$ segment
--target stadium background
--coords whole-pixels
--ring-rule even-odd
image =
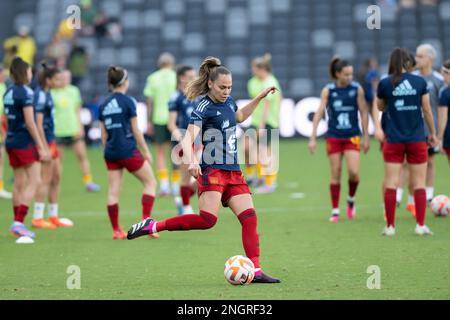
[[[0,2],[0,40],[12,35],[23,25],[30,27],[38,49],[35,62],[46,57],[46,51],[62,21],[70,16],[69,5],[79,5],[84,12],[86,4],[91,3],[97,15],[105,19],[104,30],[68,32],[63,28],[58,32],[63,36],[57,45],[65,47],[66,55],[76,46],[84,49],[88,57],[88,69],[78,82],[86,105],[91,112],[85,112],[85,124],[95,127],[96,111],[99,103],[106,94],[105,71],[109,64],[123,65],[130,70],[130,94],[136,97],[138,101],[144,102],[143,91],[148,75],[156,69],[158,56],[163,52],[171,52],[179,62],[197,67],[205,56],[211,55],[219,57],[234,73],[233,95],[238,99],[247,99],[246,84],[251,75],[250,63],[253,58],[269,51],[273,57],[274,73],[279,80],[286,99],[281,112],[281,137],[307,136],[310,128],[311,113],[319,102],[313,99],[301,104],[297,102],[306,97],[318,97],[321,89],[328,81],[328,62],[334,54],[354,62],[356,81],[361,67],[368,58],[375,58],[379,63],[379,72],[384,74],[390,50],[397,45],[414,51],[418,44],[425,42],[433,44],[438,52],[435,68],[440,65],[444,57],[450,57],[450,1],[422,0],[380,0],[374,1],[354,0],[340,1],[318,0],[112,0],[105,1],[66,0],[9,0]],[[371,30],[367,29],[368,6],[375,4],[381,7],[381,30]],[[87,137],[98,138],[99,131],[94,129]]]

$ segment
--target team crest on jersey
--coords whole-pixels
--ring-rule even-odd
[[[349,91],[349,97],[355,97],[356,95],[356,90],[353,90]]]
[[[334,98],[338,97],[338,93],[337,92],[333,92],[332,95],[333,99]]]
[[[335,108],[339,108],[343,106],[343,101],[341,100],[336,100],[335,102],[334,100],[333,107]]]
[[[222,130],[223,130],[227,129],[230,125],[230,121],[228,120],[224,120],[222,123]]]

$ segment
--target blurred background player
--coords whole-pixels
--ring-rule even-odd
[[[182,65],[176,68],[178,89],[169,102],[169,113],[168,128],[172,135],[172,138],[175,139],[175,151],[180,150],[180,158],[182,155],[180,143],[188,127],[192,111],[193,111],[199,100],[191,101],[185,95],[186,85],[195,79],[196,74],[193,68],[189,66]],[[178,166],[182,176],[181,181],[180,193],[182,201],[182,206],[179,211],[179,214],[190,214],[194,213],[189,201],[196,191],[196,182],[191,181],[192,178],[188,170],[188,165],[182,163]],[[197,153],[201,153],[201,142],[196,141],[194,145],[194,152],[198,158],[201,156]]]
[[[432,233],[425,224],[426,204],[427,206],[425,186],[428,156],[428,149],[424,127],[424,118],[429,130],[428,141],[432,147],[436,147],[437,141],[427,84],[423,78],[407,72],[408,62],[408,54],[406,50],[400,48],[396,48],[391,52],[389,64],[389,77],[380,81],[376,100],[379,110],[386,113],[385,124],[385,130],[386,140],[383,147],[385,166],[385,176],[384,180],[385,190],[384,197],[387,225],[382,233],[387,236],[395,235],[396,190],[398,186],[401,170],[406,157],[409,166],[411,183],[414,189],[414,198],[416,206],[416,218],[417,224],[414,232],[419,235],[431,235]]]
[[[450,164],[450,122],[448,121],[449,117],[450,99],[450,59],[445,61],[441,69],[442,74],[444,79],[445,85],[441,90],[439,103],[438,124],[439,122],[438,138],[442,143],[442,149],[441,151],[447,155]]]
[[[270,193],[276,191],[277,181],[277,173],[275,170],[274,158],[271,157],[271,136],[272,130],[279,128],[279,115],[282,98],[282,94],[278,80],[272,73],[271,55],[267,54],[262,57],[254,58],[252,65],[252,71],[254,76],[249,80],[247,87],[250,98],[255,99],[263,89],[274,86],[279,90],[274,94],[267,97],[255,111],[252,115],[251,128],[257,131],[258,148],[250,148],[250,144],[246,140],[245,147],[245,153],[247,180],[251,185],[261,186],[255,191],[258,193]],[[254,164],[250,163],[250,158],[258,159],[258,163]],[[258,139],[267,133],[267,140],[265,144],[263,139]],[[259,153],[255,157],[250,157],[250,152]],[[265,156],[269,159],[259,159],[260,156]]]
[[[171,194],[178,195],[181,176],[179,170],[174,170],[172,174],[172,192],[170,186],[166,159],[167,151],[170,149],[171,135],[167,127],[169,114],[168,105],[170,98],[177,88],[176,72],[173,70],[175,65],[175,59],[173,55],[169,53],[163,53],[158,60],[159,70],[151,74],[147,79],[146,86],[144,90],[144,94],[147,98],[148,124],[147,134],[152,136],[156,147],[157,155],[157,173],[160,185],[159,196],[167,196]]]
[[[50,151],[51,157],[51,161],[41,163],[41,183],[36,191],[32,226],[35,228],[44,228],[53,229],[59,227],[73,227],[73,222],[66,218],[59,218],[58,207],[58,200],[60,183],[61,167],[59,152],[56,144],[54,132],[53,105],[53,101],[49,90],[55,86],[57,76],[60,71],[55,67],[51,67],[43,63],[42,68],[38,74],[38,80],[39,84],[34,93],[34,104],[38,131],[45,146]],[[45,202],[48,197],[48,222],[44,218]]]
[[[89,160],[87,156],[86,145],[84,139],[84,128],[80,119],[80,111],[83,103],[79,89],[75,86],[71,85],[71,74],[69,70],[64,70],[57,74],[56,87],[51,89],[51,94],[54,104],[55,128],[55,135],[59,146],[72,148],[79,162],[86,190],[89,192],[100,192],[100,186],[94,183],[91,172]]]
[[[158,222],[152,219],[148,219],[132,226],[128,233],[128,240],[161,231],[204,230],[212,228],[217,222],[220,204],[230,208],[235,213],[242,225],[242,236],[245,252],[255,265],[256,270],[253,282],[258,283],[279,283],[279,280],[266,275],[262,272],[259,260],[259,237],[257,231],[257,219],[250,190],[241,172],[237,157],[236,124],[245,121],[268,94],[278,89],[270,87],[261,92],[255,99],[243,108],[238,110],[234,100],[230,95],[232,86],[232,76],[229,70],[222,66],[220,60],[212,57],[207,57],[201,65],[198,78],[189,84],[186,95],[191,101],[203,96],[192,113],[187,133],[182,141],[183,154],[183,161],[190,164],[189,169],[190,174],[198,179],[200,215],[192,214],[184,215]],[[201,168],[193,155],[192,145],[202,129],[203,133],[202,142],[206,150],[215,149],[220,150],[220,159],[216,161],[215,156],[203,154]],[[216,139],[207,139],[209,134],[214,135]],[[218,132],[222,137],[215,136]]]
[[[104,156],[108,172],[108,201],[107,210],[113,230],[113,239],[125,239],[127,235],[121,228],[119,224],[119,199],[120,191],[123,180],[123,169],[126,169],[145,185],[141,199],[143,220],[150,218],[154,203],[156,188],[156,181],[151,166],[152,158],[144,138],[138,127],[136,108],[136,100],[126,94],[129,87],[128,72],[123,68],[112,66],[108,70],[108,85],[112,93],[100,107],[100,116],[102,135],[102,143],[105,147]],[[152,238],[157,238],[158,234],[153,234]],[[143,154],[138,150],[137,145],[142,150]]]
[[[6,140],[6,148],[14,175],[13,203],[14,215],[14,222],[9,230],[14,236],[34,238],[36,233],[30,231],[25,227],[24,222],[27,213],[36,191],[41,181],[40,174],[40,165],[39,161],[50,161],[50,154],[40,136],[34,119],[33,96],[33,92],[27,85],[31,82],[32,76],[31,66],[27,63],[18,57],[12,60],[10,68],[10,75],[15,83],[6,92],[4,96],[4,105],[5,111],[8,121],[8,128]]]
[[[358,80],[364,90],[366,103],[369,109],[371,116],[373,112],[373,106],[374,98],[380,78],[378,70],[379,66],[378,65],[378,61],[373,57],[366,60],[362,66],[359,71],[359,78]]]
[[[340,184],[342,168],[342,160],[344,156],[347,164],[349,178],[348,182],[349,188],[349,192],[347,200],[347,218],[352,219],[356,215],[355,197],[359,181],[361,133],[359,125],[358,110],[361,116],[364,140],[363,141],[363,149],[366,154],[369,150],[370,142],[368,131],[368,109],[365,102],[364,91],[360,85],[353,81],[353,67],[348,61],[335,58],[331,61],[330,68],[330,74],[334,82],[329,84],[322,90],[319,110],[315,113],[313,121],[313,129],[309,144],[310,152],[314,154],[317,146],[317,128],[326,110],[328,114],[327,151],[329,157],[331,172],[330,191],[332,203],[332,215],[330,219],[331,222],[338,222],[340,215],[339,202],[341,185]]]
[[[6,77],[3,66],[0,65],[0,198],[7,199],[11,199],[13,194],[5,190],[4,185],[4,160],[5,152],[4,141],[4,137],[6,133],[6,127],[2,124],[6,124],[4,116],[4,110],[3,97],[7,89],[6,82]]]

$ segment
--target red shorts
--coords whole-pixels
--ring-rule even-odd
[[[143,156],[139,150],[135,150],[133,154],[130,158],[122,160],[105,160],[107,168],[109,171],[116,170],[120,170],[124,168],[128,170],[130,173],[135,172],[142,168],[145,162],[145,160]]]
[[[446,153],[449,158],[450,156],[450,148],[444,148],[444,150]]]
[[[6,149],[9,157],[10,166],[13,168],[19,168],[27,166],[32,164],[35,162],[39,161],[39,157],[37,149],[35,145],[30,144],[24,149]]]
[[[60,156],[59,150],[55,141],[53,141],[48,145],[49,147],[52,159],[55,160],[59,158]]]
[[[428,162],[428,146],[426,142],[406,143],[390,143],[386,141],[383,148],[384,161],[388,163],[404,163],[406,155],[406,161],[410,164],[422,164]]]
[[[221,200],[224,207],[227,207],[230,199],[235,196],[243,194],[252,194],[247,184],[241,171],[228,171],[210,168],[201,173],[203,174],[197,178],[198,188],[198,195],[200,196],[203,192],[212,191],[216,191],[222,193],[222,198]]]
[[[346,139],[332,138],[328,138],[326,139],[327,143],[327,151],[328,155],[331,155],[337,153],[343,153],[346,151],[360,151],[360,144],[361,140],[359,136],[354,137]]]

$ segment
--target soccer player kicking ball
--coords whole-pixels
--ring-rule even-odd
[[[257,229],[257,218],[249,188],[240,169],[237,156],[236,124],[245,121],[254,111],[260,102],[270,93],[274,93],[277,89],[273,86],[264,90],[246,106],[239,110],[234,100],[230,95],[232,87],[232,76],[230,71],[221,65],[220,59],[209,57],[201,64],[198,78],[189,84],[187,90],[187,98],[192,100],[204,95],[192,113],[187,133],[182,141],[183,154],[183,161],[190,163],[189,170],[190,174],[197,178],[199,192],[199,203],[200,215],[192,214],[180,216],[158,222],[152,219],[147,219],[132,226],[128,232],[128,239],[132,239],[162,231],[204,230],[212,228],[217,222],[220,203],[230,208],[237,216],[242,226],[242,239],[245,252],[255,265],[256,271],[253,283],[277,283],[281,281],[263,273],[259,260],[260,253]],[[202,143],[205,150],[215,150],[214,155],[203,152],[201,166],[196,162],[192,150],[192,144],[202,130]]]
[[[108,84],[112,93],[100,107],[100,117],[102,136],[102,143],[105,147],[104,156],[108,170],[108,203],[107,207],[108,213],[113,230],[113,239],[125,239],[127,235],[121,228],[119,224],[119,208],[118,201],[123,178],[123,169],[126,169],[142,182],[144,186],[143,194],[141,199],[142,207],[142,219],[150,218],[155,198],[156,186],[156,181],[151,166],[152,158],[143,136],[138,127],[136,108],[136,100],[126,94],[129,88],[128,71],[119,67],[111,66],[108,70]],[[151,238],[157,238],[158,234],[152,234]],[[137,148],[137,144],[144,153],[142,154]]]

